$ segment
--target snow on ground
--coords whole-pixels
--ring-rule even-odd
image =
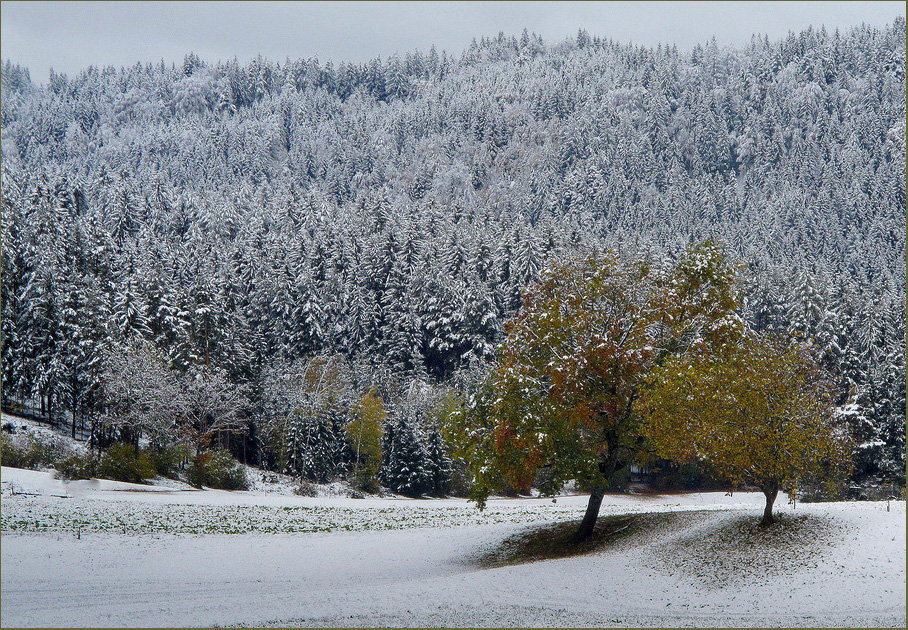
[[[62,445],[72,451],[83,454],[87,451],[85,444],[73,439],[68,435],[61,434],[46,424],[37,421],[3,413],[0,417],[0,424],[13,430],[7,434],[16,446],[24,446],[29,438],[36,439],[42,442]]]
[[[493,499],[484,513],[465,501],[327,497],[310,498],[258,492],[186,491],[93,480],[72,482],[55,481],[49,473],[2,468],[2,539],[0,571],[0,626],[15,626],[515,626],[905,626],[905,502],[884,503],[777,504],[784,518],[806,526],[792,529],[797,545],[781,545],[770,537],[756,545],[738,545],[742,533],[753,532],[761,511],[762,495],[710,493],[657,497],[607,496],[601,514],[684,511],[676,524],[590,555],[487,569],[477,559],[526,526],[581,517],[587,497],[561,496],[556,503],[543,499]]]
[[[2,532],[107,532],[133,534],[164,533],[202,534],[279,533],[305,533],[337,531],[361,531],[517,523],[529,524],[576,519],[582,516],[588,498],[582,495],[558,497],[556,504],[550,499],[490,499],[484,512],[465,499],[350,498],[345,496],[303,497],[278,493],[211,490],[175,490],[165,486],[152,486],[104,480],[65,481],[54,479],[51,473],[3,467],[0,484],[3,500],[0,522]],[[752,493],[739,493],[730,499],[719,493],[642,497],[615,495],[602,505],[601,514],[620,514],[632,512],[719,509],[748,506],[757,511],[763,498]]]

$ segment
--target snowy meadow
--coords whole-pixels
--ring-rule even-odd
[[[608,495],[601,515],[670,513],[673,517],[591,553],[568,558],[491,566],[480,561],[517,534],[582,517],[587,496],[490,500],[484,511],[461,499],[352,499],[342,496],[299,497],[279,492],[195,490],[98,480],[63,482],[50,472],[2,468],[2,626],[518,626],[905,626],[905,502],[778,504],[783,526],[768,535],[756,526],[763,498],[760,493],[705,493],[648,496]]]

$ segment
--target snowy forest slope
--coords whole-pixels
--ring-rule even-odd
[[[799,330],[818,341],[841,384],[840,401],[857,437],[860,475],[904,473],[905,153],[905,21],[898,17],[888,29],[861,27],[844,33],[810,29],[775,42],[758,36],[740,50],[700,45],[690,53],[612,43],[581,32],[573,39],[549,45],[533,34],[477,41],[458,58],[431,50],[357,64],[296,60],[210,63],[190,53],[180,68],[148,63],[120,69],[90,67],[73,78],[53,73],[42,87],[10,59],[2,65],[2,311],[4,396],[44,398],[47,406],[92,416],[107,358],[141,338],[154,344],[178,373],[199,365],[221,370],[225,380],[249,386],[248,436],[261,435],[260,419],[283,412],[274,384],[297,363],[315,355],[339,355],[356,367],[353,389],[380,382],[394,422],[413,417],[412,382],[467,391],[494,352],[502,324],[548,259],[581,249],[610,247],[669,255],[688,243],[712,237],[743,264],[744,316],[755,329]]]

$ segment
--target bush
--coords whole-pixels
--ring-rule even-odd
[[[201,453],[195,457],[188,471],[188,481],[192,485],[199,488],[205,486],[212,488],[230,490],[248,490],[248,484],[243,466],[226,450],[219,449],[212,451]]]
[[[137,457],[135,446],[125,443],[114,443],[103,453],[98,468],[98,477],[102,478],[135,483],[141,483],[146,479],[154,477],[156,473],[154,464],[148,452],[140,451]]]
[[[57,471],[58,477],[65,480],[69,480],[88,479],[94,477],[98,474],[98,459],[90,454],[82,456],[77,453],[72,454],[57,461],[54,466]]]
[[[19,468],[28,468],[25,464],[26,460],[25,453],[25,449],[21,448],[14,444],[11,438],[3,433],[0,437],[0,464],[10,467]]]
[[[53,466],[56,461],[70,454],[70,450],[63,441],[54,437],[26,435],[24,442],[20,437],[16,441],[4,432],[1,438],[0,448],[2,461],[2,465],[11,467],[31,469],[39,469]]]
[[[380,487],[377,477],[371,469],[363,468],[355,474],[351,476],[350,483],[355,491],[371,494],[375,494],[380,491]]]
[[[669,460],[655,459],[650,465],[649,474],[643,479],[653,490],[662,491],[716,491],[723,490],[729,487],[729,483],[717,475],[707,462],[698,462],[680,463]]]
[[[183,445],[152,448],[149,452],[152,462],[158,474],[163,477],[178,479],[179,472],[186,469],[186,463],[191,459],[191,449],[188,445],[182,444]]]
[[[305,480],[301,480],[298,485],[294,489],[294,494],[298,496],[311,497],[318,497],[318,491],[315,485]]]

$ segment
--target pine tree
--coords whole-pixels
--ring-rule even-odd
[[[433,477],[432,463],[427,450],[416,428],[405,418],[398,418],[390,424],[385,433],[386,437],[386,461],[381,473],[385,483],[392,491],[412,497],[417,497],[431,490]]]
[[[426,454],[430,465],[429,470],[431,494],[435,496],[444,496],[448,490],[453,470],[453,462],[447,452],[447,447],[438,427],[434,424],[428,431],[426,446]]]
[[[304,414],[303,410],[297,408],[290,419],[287,437],[287,472],[301,476],[318,483],[327,483],[337,474],[339,463],[336,458],[337,438],[334,432],[331,419],[327,414]]]

